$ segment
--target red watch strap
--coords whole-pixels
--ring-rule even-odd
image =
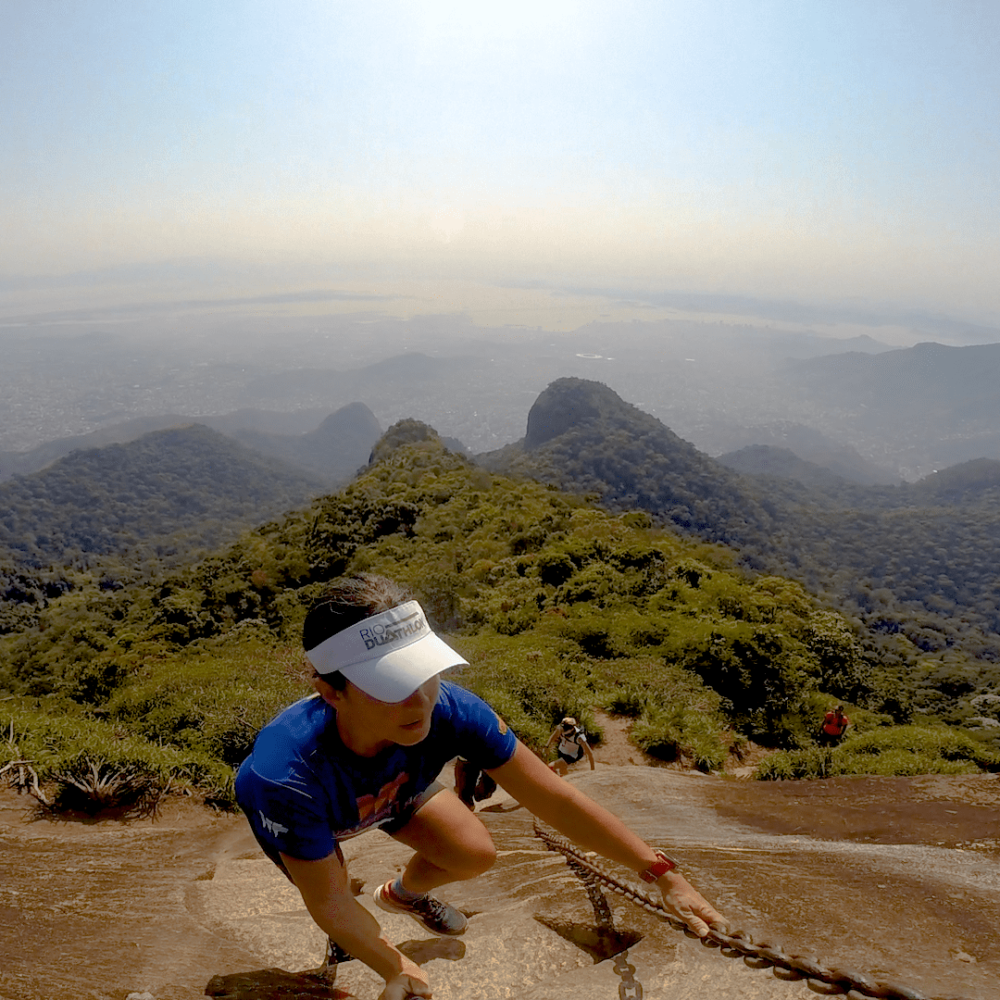
[[[639,872],[639,876],[647,883],[655,882],[659,878],[677,868],[676,863],[664,853],[657,849],[655,853],[658,859],[650,867],[643,871]]]

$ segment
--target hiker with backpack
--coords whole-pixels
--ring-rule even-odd
[[[589,761],[591,770],[595,770],[595,761],[584,730],[579,725],[574,717],[566,716],[553,731],[546,746],[547,752],[558,738],[557,759],[548,766],[560,776],[566,776],[569,766],[582,759],[585,753]]]

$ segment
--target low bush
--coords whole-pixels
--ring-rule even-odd
[[[490,635],[452,637],[449,641],[469,660],[470,665],[450,674],[451,678],[486,701],[503,717],[522,741],[539,752],[544,748],[555,725],[566,715],[575,717],[584,729],[591,745],[599,745],[604,733],[595,720],[594,707],[602,701],[595,689],[602,666],[589,663],[561,637],[536,633],[529,635],[501,639]]]
[[[831,755],[815,747],[807,749],[775,752],[763,760],[756,768],[753,777],[759,780],[786,780],[812,778],[819,778],[827,776],[827,767]]]
[[[648,706],[649,698],[647,691],[637,685],[626,684],[612,690],[608,696],[605,707],[612,714],[634,718],[638,718]]]
[[[763,780],[828,777],[838,775],[864,775],[905,776],[921,774],[964,774],[1000,770],[1000,754],[968,733],[943,727],[900,726],[880,728],[856,735],[830,751],[814,748],[773,754],[758,766],[754,777]]]
[[[93,815],[111,809],[123,814],[155,814],[161,798],[170,787],[171,778],[164,783],[157,774],[135,764],[120,766],[97,763],[86,758],[77,759],[71,771],[52,772],[50,778],[57,786],[50,808],[57,812],[75,811]]]
[[[890,752],[904,753],[927,758],[937,758],[945,762],[967,763],[981,770],[1000,770],[1000,756],[972,735],[961,730],[941,726],[927,727],[911,725],[878,729],[859,734],[846,742],[843,748],[855,756],[878,757]],[[929,773],[955,773],[946,771]]]
[[[189,785],[208,793],[218,803],[232,804],[232,770],[207,754],[154,744],[116,725],[64,712],[56,715],[21,702],[9,702],[1,718],[5,739],[0,744],[0,769],[12,776],[18,773],[18,764],[37,780],[36,787],[43,802],[54,807],[96,812],[103,808],[136,806],[148,802],[172,784]],[[21,781],[22,787],[29,787],[29,782]]]
[[[687,758],[699,769],[705,771],[718,770],[723,764],[728,754],[728,744],[719,721],[714,715],[697,706],[678,704],[667,708],[647,709],[632,728],[631,737],[636,746],[653,756],[668,761]]]

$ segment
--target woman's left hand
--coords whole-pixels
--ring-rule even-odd
[[[661,892],[664,904],[676,918],[685,923],[692,932],[703,938],[708,934],[710,929],[725,931],[728,927],[727,921],[690,885],[684,877],[676,872],[669,872],[658,879],[656,883]]]

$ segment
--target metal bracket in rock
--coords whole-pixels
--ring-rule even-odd
[[[742,958],[750,968],[771,969],[782,979],[804,979],[808,987],[818,994],[831,995],[851,994],[853,998],[873,997],[882,1000],[949,1000],[945,998],[932,998],[920,991],[900,983],[881,979],[877,980],[852,969],[828,966],[813,956],[786,953],[780,945],[773,942],[754,942],[750,934],[740,930],[726,932],[712,927],[702,943],[709,947],[717,947],[719,955]],[[600,926],[610,926],[603,921],[610,918],[610,910],[600,888],[608,888],[690,936],[694,934],[661,903],[637,885],[622,880],[596,862],[593,857],[563,838],[543,830],[535,823],[534,833],[549,849],[563,854],[569,867],[584,882]],[[622,980],[619,990],[619,998],[642,998],[642,987],[632,978],[635,968],[627,963],[627,951],[616,957],[615,968]],[[595,902],[595,895],[600,897],[600,903]],[[966,1000],[956,996],[950,1000]]]

